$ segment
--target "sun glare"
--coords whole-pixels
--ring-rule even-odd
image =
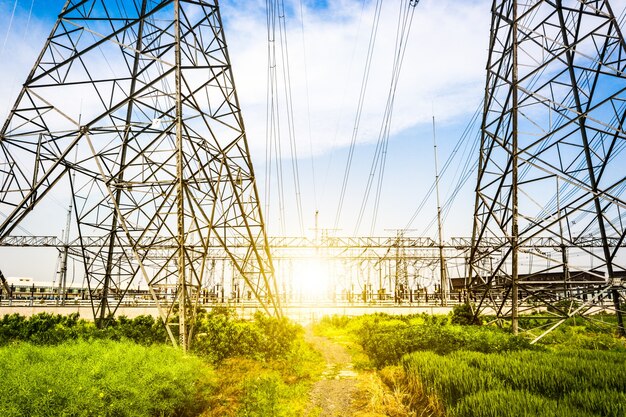
[[[315,257],[311,258],[297,260],[293,262],[292,283],[295,296],[303,301],[315,301],[330,300],[335,290],[331,276],[331,269],[329,263],[324,259]]]

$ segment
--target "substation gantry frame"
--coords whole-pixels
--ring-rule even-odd
[[[228,258],[266,312],[280,315],[280,300],[270,248],[282,244],[267,237],[217,1],[139,0],[114,5],[94,0],[67,0],[0,133],[0,209],[8,216],[0,220],[0,242],[10,246],[17,227],[32,218],[49,196],[72,197],[72,241],[55,242],[40,237],[38,243],[63,248],[82,261],[95,317],[103,326],[118,306],[109,304],[111,290],[124,293],[136,279],[142,279],[149,288],[173,342],[188,348],[205,271],[212,256]],[[591,313],[598,302],[610,297],[621,333],[624,296],[626,205],[622,195],[626,185],[619,159],[626,139],[623,126],[626,115],[625,47],[622,32],[608,1],[536,1],[494,0],[480,150],[473,237],[449,244],[469,259],[467,290],[478,296],[477,313],[489,307],[499,319],[511,319],[514,331],[518,331],[520,312],[548,309],[557,325],[569,317]],[[328,238],[322,243],[294,237],[285,248],[311,246],[359,257],[385,258],[394,251],[397,259],[409,259],[411,250],[441,250],[444,244],[412,238]],[[176,302],[161,305],[154,289],[175,281]],[[547,266],[521,274],[521,260],[544,259]],[[576,260],[583,256],[595,261],[591,269]],[[113,268],[124,285],[114,289]]]

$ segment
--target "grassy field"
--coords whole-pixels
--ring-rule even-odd
[[[521,351],[505,353],[486,354],[478,352],[460,351],[445,356],[429,352],[415,352],[404,357],[401,362],[414,395],[431,398],[431,408],[438,413],[453,416],[582,416],[598,416],[617,417],[626,415],[626,355],[620,352],[582,351],[539,352]],[[432,401],[433,396],[439,401]]]
[[[589,322],[571,320],[537,345],[531,345],[526,339],[512,335],[507,330],[492,326],[459,325],[453,316],[401,316],[372,315],[354,318],[336,317],[325,318],[318,326],[317,331],[330,337],[349,339],[361,346],[367,357],[362,365],[376,367],[382,379],[395,390],[402,392],[405,404],[417,415],[462,417],[539,416],[626,416],[626,354],[625,341],[612,334],[608,327],[596,320]]]
[[[112,321],[110,327],[101,329],[77,316],[61,316],[42,314],[27,318],[16,315],[4,316],[0,322],[0,417],[79,416],[160,416],[234,416],[259,417],[266,416],[295,417],[300,415],[307,402],[308,390],[323,366],[318,355],[303,340],[301,327],[283,319],[275,319],[260,315],[249,321],[238,320],[229,310],[220,310],[200,314],[193,351],[187,355],[167,345],[165,332],[160,323],[150,317],[141,317],[131,320],[122,317]]]
[[[43,314],[28,319],[14,315],[0,318],[0,416],[112,416],[297,417],[307,409],[309,392],[324,370],[325,362],[303,339],[303,328],[287,320],[256,316],[254,320],[240,320],[227,309],[199,314],[193,351],[186,355],[168,346],[162,324],[149,317],[113,319],[110,327],[102,330],[76,316],[61,317]],[[372,398],[380,397],[369,409],[395,410],[395,417],[426,415],[439,417],[536,416],[626,416],[626,349],[624,339],[615,337],[601,320],[585,321],[571,320],[535,345],[505,329],[487,325],[464,325],[456,316],[390,316],[378,314],[354,318],[328,317],[317,324],[316,333],[329,338],[349,351],[355,369],[377,383],[365,388]],[[391,415],[385,411],[374,415]]]
[[[91,342],[82,341],[65,343],[53,346],[37,346],[27,343],[19,343],[0,348],[0,367],[3,376],[0,380],[0,415],[7,417],[29,416],[33,417],[56,416],[195,416],[207,406],[206,398],[215,390],[216,374],[207,364],[197,357],[186,355],[175,349],[165,346],[144,347],[132,342],[98,341]]]

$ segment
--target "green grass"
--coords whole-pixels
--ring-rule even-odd
[[[338,337],[345,337],[358,342],[382,375],[397,364],[402,366],[403,374],[396,379],[400,384],[399,389],[406,393],[405,401],[417,415],[458,417],[579,416],[626,417],[626,352],[624,339],[615,336],[609,325],[613,317],[595,317],[591,320],[571,319],[535,346],[530,345],[528,340],[512,335],[508,330],[490,326],[457,325],[454,316],[391,316],[376,314],[356,318],[332,317],[324,319],[318,327],[324,333]],[[529,324],[542,324],[532,316],[523,319]]]
[[[302,415],[307,408],[309,390],[324,368],[323,360],[304,342],[302,328],[286,320],[258,316],[252,321],[242,321],[228,311],[217,310],[199,315],[194,354],[186,355],[165,345],[162,324],[150,318],[116,319],[108,329],[99,329],[75,316],[38,315],[28,319],[14,315],[0,319],[0,416],[115,416],[294,417]],[[542,339],[542,346],[532,346],[524,339],[492,326],[467,326],[455,324],[452,316],[392,316],[377,314],[355,318],[337,317],[326,318],[316,326],[316,332],[331,338],[351,351],[358,369],[379,370],[378,375],[415,414],[452,417],[525,416],[626,416],[626,357],[623,339],[614,337],[601,323],[569,321],[552,335]]]
[[[373,314],[348,319],[339,317],[324,318],[318,326],[318,331],[322,334],[331,335],[339,333],[350,335],[351,339],[360,344],[373,365],[378,368],[398,364],[403,356],[414,351],[431,351],[441,354],[448,354],[460,350],[469,350],[489,353],[534,349],[526,339],[513,335],[508,332],[493,326],[464,326],[451,323],[450,316],[430,316],[425,314],[401,316],[391,316],[383,314]]]
[[[289,352],[280,357],[267,360],[259,360],[246,357],[231,357],[219,363],[216,369],[218,378],[216,391],[210,398],[210,404],[203,417],[297,417],[302,416],[308,403],[308,393],[314,381],[318,379],[325,368],[320,356],[307,345],[300,335],[294,342]]]
[[[31,344],[20,343],[0,348],[0,366],[3,376],[0,380],[0,413],[3,417],[24,416],[34,417],[55,416],[134,416],[195,416],[207,406],[206,399],[212,392],[216,378],[213,370],[197,357],[184,355],[180,351],[164,346],[145,347],[131,342],[98,341],[94,342],[67,342],[56,346],[35,346]]]
[[[443,356],[430,352],[415,352],[401,359],[405,372],[414,382],[415,387],[440,398],[449,415],[459,417],[480,416],[607,416],[616,417],[626,415],[626,356],[619,352],[599,352],[559,351],[535,352],[529,351],[487,354],[476,352],[459,351],[447,356]]]
[[[191,355],[185,355],[167,345],[163,325],[157,320],[145,315],[132,320],[122,317],[110,320],[110,326],[102,329],[76,315],[64,316],[43,313],[28,318],[14,314],[0,318],[0,389],[0,416],[120,416],[294,416],[300,416],[308,400],[308,391],[313,381],[323,370],[322,359],[304,342],[302,327],[287,320],[258,315],[252,320],[240,320],[227,308],[199,314]]]

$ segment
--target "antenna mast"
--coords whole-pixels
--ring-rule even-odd
[[[437,148],[435,122],[435,118],[434,114],[432,118],[433,126],[433,139],[434,151],[435,173],[435,182],[436,194],[437,210],[438,232],[439,261],[440,269],[440,287],[441,305],[446,307],[448,298],[448,282],[446,272],[445,261],[443,251],[443,230],[441,216],[441,211],[439,187],[438,153]]]

